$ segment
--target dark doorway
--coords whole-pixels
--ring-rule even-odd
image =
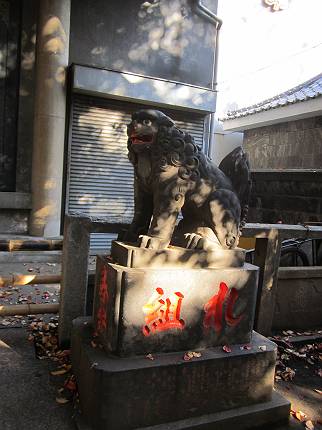
[[[21,4],[20,0],[0,0],[0,192],[9,191],[15,191],[16,169],[16,148],[18,99],[19,77],[19,44],[21,28],[20,22],[21,16]]]

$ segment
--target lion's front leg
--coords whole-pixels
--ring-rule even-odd
[[[161,181],[154,195],[154,204],[152,220],[150,227],[147,234],[140,236],[139,246],[142,247],[152,249],[165,249],[170,243],[175,226],[178,215],[184,203],[185,195],[185,188],[178,184],[177,179],[173,182],[169,181],[165,186]]]
[[[147,232],[150,224],[153,211],[153,200],[152,196],[142,189],[138,179],[135,176],[134,185],[134,216],[132,222],[129,227],[128,230],[123,232],[119,235],[118,240],[126,241],[131,242],[137,242],[139,235]]]

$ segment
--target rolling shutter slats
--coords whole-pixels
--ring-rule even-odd
[[[74,211],[93,216],[108,217],[113,222],[131,223],[133,215],[133,170],[127,156],[127,142],[126,125],[130,122],[132,112],[146,107],[139,104],[76,95],[73,99],[73,109],[72,113],[69,174],[68,181],[67,205],[68,211]],[[160,108],[165,113],[175,120],[178,127],[194,136],[196,144],[202,147],[204,126],[204,116],[197,114],[185,113],[177,111],[170,111]],[[117,236],[113,234],[91,234],[91,249],[104,252],[110,248],[111,241]]]

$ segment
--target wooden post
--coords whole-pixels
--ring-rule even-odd
[[[272,324],[274,314],[277,285],[277,277],[280,258],[281,246],[281,239],[277,229],[271,229],[266,238],[256,238],[256,242],[254,264],[260,267],[259,278],[257,300],[255,319],[255,330],[266,336],[271,334]]]

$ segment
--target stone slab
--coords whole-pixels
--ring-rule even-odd
[[[90,343],[92,330],[90,318],[78,318],[73,322],[72,341],[72,361],[78,385],[83,417],[93,429],[110,429],[127,430],[147,427],[164,429],[171,422],[171,428],[186,429],[190,428],[205,429],[213,419],[208,415],[230,410],[233,419],[235,408],[244,408],[262,403],[264,410],[272,406],[272,394],[277,345],[254,332],[248,349],[244,349],[244,345],[232,345],[230,353],[224,352],[221,347],[209,348],[201,351],[201,356],[185,361],[184,356],[185,351],[178,352],[153,354],[154,361],[144,356],[121,358],[107,355],[102,349],[92,348]],[[289,411],[286,406],[280,415],[287,417]],[[179,420],[189,420],[180,425]]]
[[[274,310],[273,327],[274,330],[287,329],[296,329],[305,330],[322,326],[322,272],[320,268],[316,267],[304,268],[297,267],[296,270],[279,271],[278,286],[277,290]],[[296,279],[294,275],[299,275]],[[302,270],[305,273],[301,274]],[[281,272],[284,275],[280,276]]]
[[[230,429],[239,430],[246,430],[254,428],[258,429],[263,425],[267,429],[273,426],[288,423],[291,403],[277,392],[273,392],[271,401],[248,406],[201,416],[153,426],[146,427],[142,427],[138,430],[203,430],[226,430]],[[77,430],[95,430],[85,423],[81,415],[77,415],[75,418]]]
[[[56,263],[60,263],[62,258],[62,251],[24,251],[8,252],[0,251],[0,263],[28,263],[30,262],[35,264],[45,262]]]
[[[94,298],[94,314],[95,331],[106,351],[123,355],[147,354],[153,352],[179,351],[185,349],[201,348],[218,345],[245,343],[250,341],[254,317],[257,287],[258,268],[247,263],[241,268],[217,269],[135,269],[109,263],[106,257],[98,255],[96,283]]]
[[[218,250],[208,251],[171,246],[163,250],[157,250],[142,248],[121,242],[113,241],[111,252],[111,256],[116,263],[123,266],[135,268],[216,268],[239,267],[243,266],[245,259],[245,250],[238,248],[231,250],[218,248]]]

